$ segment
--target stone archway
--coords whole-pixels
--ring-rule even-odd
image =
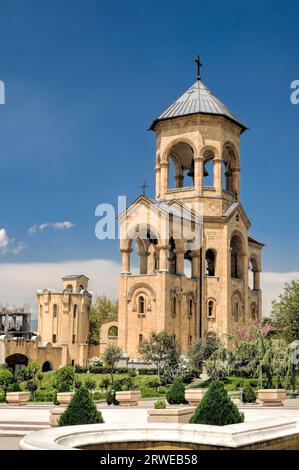
[[[16,353],[6,357],[5,361],[8,367],[13,370],[16,371],[20,370],[26,367],[27,366],[29,361],[27,356],[24,356],[26,355]]]
[[[47,361],[45,361],[42,366],[42,372],[48,372],[53,370],[53,366],[52,366],[51,362]]]

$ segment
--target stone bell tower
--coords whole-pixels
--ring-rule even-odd
[[[247,234],[251,225],[241,204],[240,175],[240,136],[247,128],[207,87],[202,81],[200,72],[201,64],[198,56],[196,60],[197,70],[196,82],[160,115],[153,122],[150,128],[156,133],[156,200],[141,195],[120,218],[120,227],[126,226],[126,235],[121,239],[122,265],[119,294],[119,344],[132,359],[138,357],[138,345],[152,331],[165,330],[174,335],[183,350],[187,350],[195,339],[210,334],[220,335],[233,331],[237,323],[247,324],[261,318],[262,312],[260,282],[262,244]],[[167,211],[172,217],[185,217],[173,215],[173,207],[191,207],[195,202],[201,205],[203,217],[201,246],[190,250],[188,237],[182,235],[178,238],[170,229],[168,234],[162,233],[158,223],[149,222],[149,213],[156,212],[158,222]],[[129,265],[134,245],[136,245],[139,258],[139,270],[133,274]]]

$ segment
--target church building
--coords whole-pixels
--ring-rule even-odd
[[[260,282],[262,244],[248,234],[250,223],[241,202],[240,171],[240,137],[247,128],[203,83],[200,73],[201,63],[197,57],[197,81],[152,122],[150,128],[156,135],[156,159],[155,163],[156,189],[155,199],[142,195],[120,216],[122,268],[119,285],[118,344],[131,359],[137,359],[139,345],[151,332],[164,330],[174,336],[183,351],[187,350],[197,338],[233,332],[237,324],[247,324],[262,318],[262,304]],[[200,243],[195,244],[188,231],[177,234],[174,228],[182,223],[188,218],[196,237],[200,233]],[[139,259],[139,268],[137,273],[131,269],[131,258],[135,249]],[[201,209],[201,224],[196,226],[193,207],[197,204]],[[168,231],[161,221],[168,219]]]

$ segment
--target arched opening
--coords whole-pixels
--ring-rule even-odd
[[[79,287],[79,293],[84,290],[84,286],[81,284]]]
[[[145,315],[145,311],[146,305],[145,299],[143,295],[141,295],[140,297],[139,295],[138,302],[138,314],[143,315]]]
[[[232,316],[235,322],[245,321],[244,320],[244,314],[243,303],[241,298],[239,294],[234,294],[233,298],[232,299]]]
[[[209,299],[207,303],[207,317],[210,318],[215,318],[216,314],[216,308],[215,301],[213,299]]]
[[[206,150],[203,155],[203,186],[206,188],[210,187],[211,188],[215,187],[214,186],[214,153],[210,150]]]
[[[168,157],[168,189],[180,188],[185,187],[189,187],[194,185],[194,153],[192,147],[188,144],[184,142],[179,142],[172,147],[169,152]]]
[[[137,227],[133,237],[129,242],[129,247],[130,251],[129,258],[130,272],[134,275],[153,273],[159,269],[158,242],[158,238],[154,232],[150,228],[142,227]]]
[[[210,249],[209,248],[206,252],[205,263],[205,272],[207,276],[215,276],[216,272],[216,253],[214,250]]]
[[[174,295],[171,299],[171,310],[172,316],[176,316],[177,310],[177,300],[175,296]]]
[[[52,365],[49,361],[45,361],[42,366],[42,372],[48,372],[53,370],[53,366]]]
[[[191,253],[189,250],[185,253],[184,258],[184,273],[187,278],[191,278],[192,276],[192,262]]]
[[[139,340],[138,338],[139,346],[142,342],[143,340],[143,335],[141,334],[139,334]]]
[[[232,193],[237,194],[238,183],[237,179],[238,175],[236,171],[237,163],[237,157],[234,152],[231,146],[227,145],[224,147],[223,154],[222,177],[222,189]]]
[[[59,305],[55,304],[53,306],[53,316],[54,318],[57,317],[58,311],[58,306]]]
[[[176,246],[174,239],[171,237],[169,241],[168,257],[169,265],[169,272],[172,274],[176,274],[177,270],[177,259],[175,250]]]
[[[118,327],[114,325],[110,327],[108,331],[108,337],[112,339],[116,339],[118,336]]]
[[[257,261],[254,259],[256,258],[250,258],[249,263],[248,287],[252,290],[257,290],[260,288],[259,281],[259,271]]]
[[[241,239],[238,235],[234,235],[231,240],[230,246],[231,252],[231,277],[235,279],[242,279],[244,278],[243,255],[243,244]]]
[[[69,286],[68,284],[66,288],[71,294],[73,291],[73,287],[70,283]]]
[[[8,367],[13,370],[16,371],[20,370],[24,368],[28,365],[28,357],[22,354],[12,354],[5,359],[5,361]]]

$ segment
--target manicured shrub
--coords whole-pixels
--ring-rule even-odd
[[[166,408],[166,404],[164,400],[157,400],[154,404],[154,408],[157,409],[164,409]]]
[[[9,385],[8,386],[6,391],[9,392],[17,392],[21,391],[21,390],[20,386],[18,382],[15,382]]]
[[[91,392],[96,388],[96,381],[90,378],[86,380],[85,383],[86,388]]]
[[[57,370],[54,374],[54,384],[55,386],[57,391],[64,392],[70,391],[73,388],[75,380],[75,370],[73,366],[64,366]],[[67,389],[62,390],[61,387],[65,387]]]
[[[243,389],[243,402],[246,403],[255,403],[256,401],[256,397],[254,389],[248,384],[246,384]]]
[[[232,424],[241,423],[244,421],[244,417],[243,413],[240,413],[237,407],[229,397],[222,382],[218,381],[213,381],[200,403],[196,409],[194,415],[190,418],[190,423],[197,424],[204,424],[220,426]]]
[[[103,423],[104,421],[101,412],[98,411],[88,391],[85,387],[81,387],[81,388],[77,390],[74,396],[70,402],[65,412],[61,416],[58,423],[58,426],[64,426],[86,424],[90,424]]]
[[[26,382],[25,386],[25,390],[30,391],[31,397],[31,399],[34,399],[35,397],[35,393],[38,388],[38,387],[35,381],[34,380],[30,380]]]
[[[75,381],[75,389],[79,389],[82,385],[82,382],[80,380],[76,380],[78,381]]]
[[[166,398],[169,404],[179,404],[186,403],[185,398],[185,387],[182,381],[183,380],[176,378],[178,379],[175,379],[172,385],[169,389],[166,394]]]
[[[71,387],[68,383],[62,382],[58,384],[56,389],[58,393],[64,393],[69,392],[71,391]]]
[[[110,380],[107,378],[103,379],[102,379],[99,384],[99,386],[103,391],[103,389],[106,390],[109,388],[110,384]]]

